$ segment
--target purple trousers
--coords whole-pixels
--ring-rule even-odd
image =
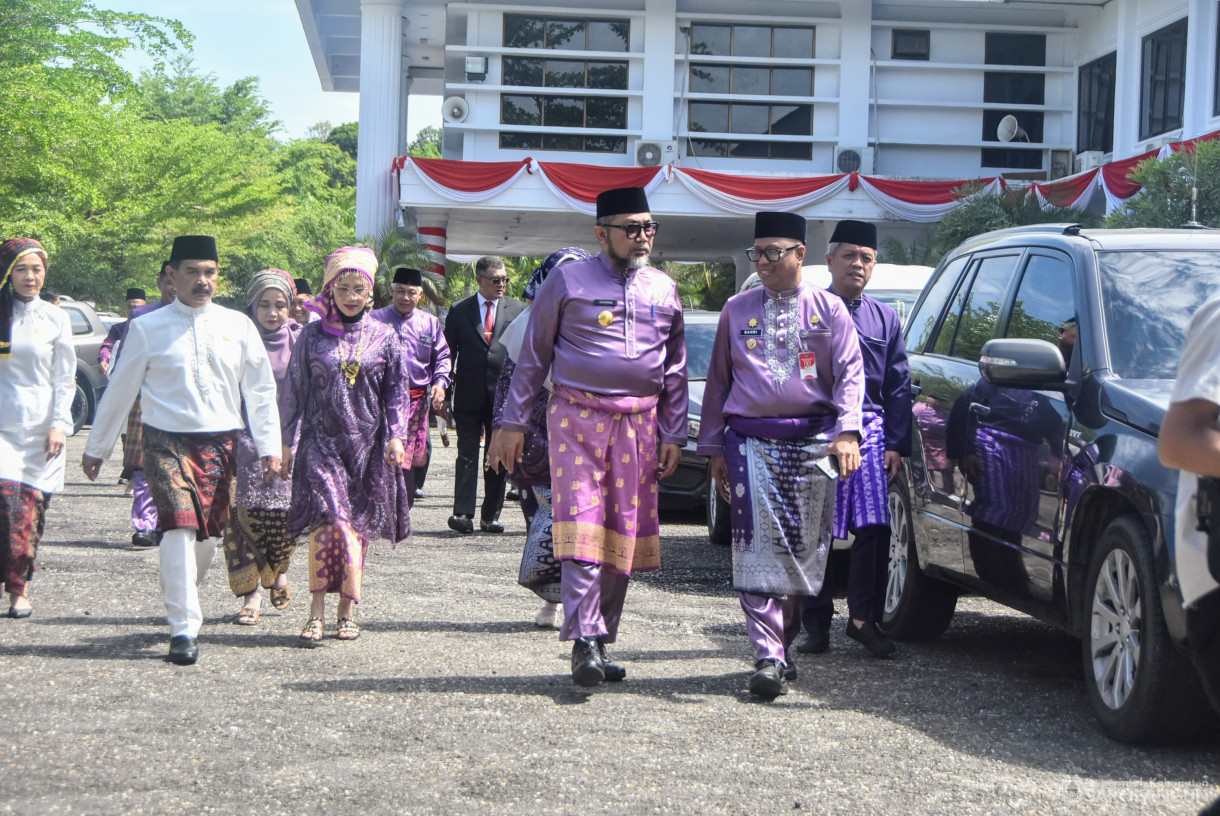
[[[155,532],[158,524],[158,516],[150,487],[143,469],[136,469],[132,473],[133,501],[131,514],[132,526],[137,532]]]
[[[788,666],[787,649],[800,630],[802,612],[807,596],[791,595],[779,598],[740,592],[739,599],[746,616],[747,632],[754,647],[756,660],[775,659]]]
[[[565,641],[580,638],[596,638],[605,643],[615,643],[630,576],[605,568],[602,564],[568,559],[562,561],[562,598],[565,617],[560,633],[560,639]]]

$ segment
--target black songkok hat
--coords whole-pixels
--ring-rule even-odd
[[[218,262],[218,255],[214,236],[188,235],[186,236],[178,236],[174,240],[171,252],[170,261],[175,262],[186,260],[207,260]]]
[[[295,278],[294,281],[298,295],[311,295],[312,293],[311,287],[307,279],[301,278]]]
[[[856,220],[843,220],[837,224],[830,239],[830,243],[843,243],[870,248],[875,250],[878,248],[877,229],[875,224]]]
[[[171,267],[172,263],[170,260],[164,260],[161,265],[158,276],[159,278],[167,274],[171,271]]]
[[[145,290],[141,288],[128,288],[126,292],[125,300],[140,299],[146,300],[147,296]]]
[[[597,219],[622,214],[649,213],[650,209],[644,188],[638,187],[625,187],[607,190],[599,194],[596,201],[596,215]]]
[[[422,272],[418,269],[407,267],[396,267],[393,280],[393,284],[399,284],[411,286],[422,287]]]
[[[756,213],[754,239],[779,237],[795,240],[804,243],[806,238],[806,219],[796,213],[767,211]]]

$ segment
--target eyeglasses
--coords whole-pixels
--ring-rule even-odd
[[[642,232],[647,237],[654,237],[660,225],[656,220],[643,223],[630,223],[622,225],[606,224],[602,227],[621,229],[625,234],[627,238],[634,240],[638,238]]]
[[[762,249],[753,247],[745,249],[745,253],[749,261],[753,262],[757,262],[765,256],[767,260],[773,263],[778,261],[788,252],[803,245],[797,244],[782,249],[773,247]]]
[[[506,276],[493,276],[477,275],[482,279],[490,281],[494,285],[507,285],[509,278]]]

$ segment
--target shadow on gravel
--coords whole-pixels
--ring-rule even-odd
[[[773,703],[766,703],[751,696],[746,689],[748,673],[739,672],[726,675],[700,675],[678,678],[628,679],[619,683],[605,683],[588,689],[575,686],[567,674],[527,676],[463,676],[412,678],[365,678],[287,683],[283,685],[286,690],[330,695],[349,693],[414,694],[505,694],[547,697],[560,705],[584,704],[592,695],[611,694],[629,694],[684,704],[705,705],[709,695],[734,698],[745,704],[781,705],[787,708],[810,710],[825,709],[824,705],[794,694],[779,698]]]
[[[156,547],[142,548],[134,548],[128,540],[112,541],[90,540],[56,540],[49,542],[45,542],[39,546],[61,548],[99,549],[114,550],[123,550],[133,552],[139,551],[144,552],[157,552]]]
[[[104,617],[88,615],[68,617],[60,616],[49,618],[31,618],[31,622],[40,626],[92,626],[96,625],[117,626],[165,627],[165,616],[155,617]]]
[[[0,645],[0,657],[16,657],[20,656],[46,658],[98,660],[164,660],[167,637],[160,633],[145,633],[106,638],[90,638],[80,643],[65,645],[27,644],[14,644]]]
[[[541,630],[530,621],[461,622],[453,621],[406,621],[360,621],[361,629],[367,631],[396,632],[456,632],[513,634],[518,633],[533,633],[547,630]]]

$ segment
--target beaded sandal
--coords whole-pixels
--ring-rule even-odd
[[[352,617],[338,617],[338,632],[337,637],[341,640],[354,640],[360,637],[360,629]]]
[[[319,642],[323,639],[323,623],[321,617],[310,617],[300,635],[300,639],[308,645],[313,645]]]

